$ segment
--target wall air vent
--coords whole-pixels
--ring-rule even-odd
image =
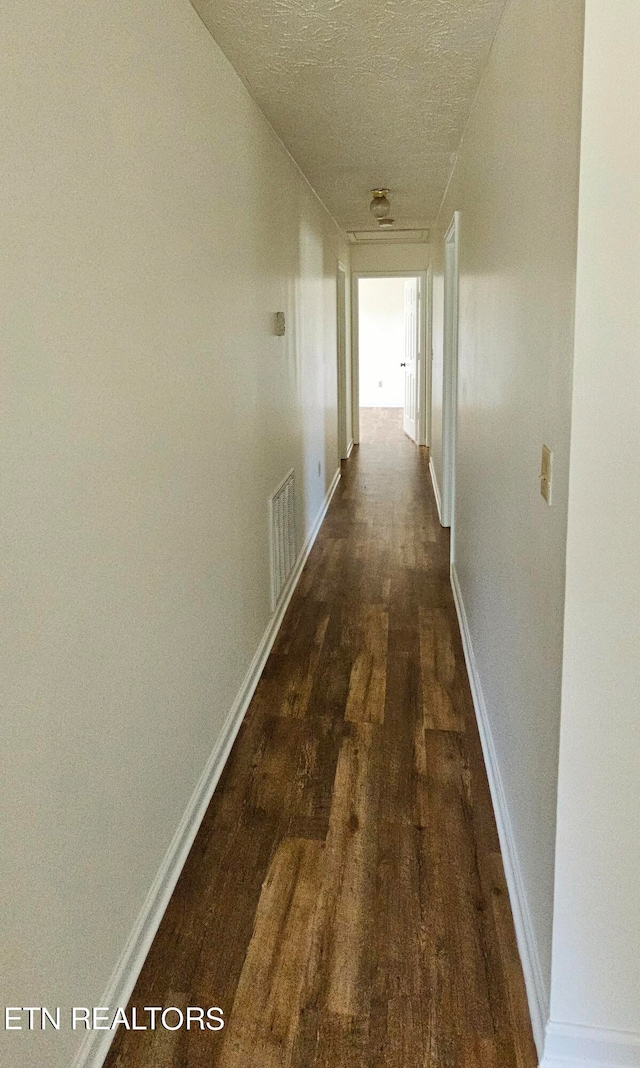
[[[295,511],[295,486],[294,473],[292,469],[285,477],[269,500],[269,512],[271,547],[271,577],[272,611],[277,608],[296,562]]]

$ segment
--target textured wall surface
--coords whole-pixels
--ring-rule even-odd
[[[371,228],[368,190],[386,184],[392,191],[393,215],[404,226],[426,226],[435,219],[468,114],[504,5],[504,0],[271,0],[258,4],[253,0],[192,0],[197,11],[229,59],[248,83],[255,98],[335,218],[347,229]]]
[[[572,418],[565,631],[552,996],[552,1020],[606,1030],[605,1041],[628,1044],[627,1060],[611,1058],[610,1063],[638,1064],[640,1044],[640,735],[638,687],[640,676],[640,419],[640,137],[637,114],[640,91],[640,25],[636,0],[587,0],[581,162],[575,356]]]
[[[0,260],[2,559],[0,809],[1,1005],[101,1005],[104,989],[270,619],[267,498],[291,466],[297,472],[299,545],[317,514],[338,464],[336,422],[336,269],[338,256],[348,265],[348,247],[186,0],[116,0],[104,5],[42,0],[35,12],[19,0],[5,0],[1,17],[8,60],[0,69],[0,97],[3,102],[2,256]],[[82,1032],[7,1032],[0,1028],[0,1063],[8,1068],[68,1068]],[[286,337],[274,337],[271,316],[281,308],[287,315]]]
[[[455,210],[460,210],[460,297],[455,560],[510,819],[531,928],[542,1009],[546,1014],[550,971],[561,671],[575,280],[583,26],[583,1],[509,0],[470,119],[434,236],[434,291],[433,446],[441,430],[443,238]],[[542,443],[554,450],[554,503],[550,508],[540,495],[539,474]],[[433,447],[433,457],[440,476],[441,449]]]
[[[429,245],[425,243],[405,244],[380,241],[359,245],[354,243],[350,247],[350,259],[352,272],[390,272],[399,271],[408,272],[426,270],[429,264]]]

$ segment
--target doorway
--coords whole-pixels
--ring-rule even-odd
[[[352,306],[353,310],[353,426],[355,443],[361,442],[361,414],[366,414],[368,426],[376,423],[376,417],[397,421],[411,440],[422,445],[427,444],[427,399],[428,395],[426,349],[426,278],[424,272],[360,273],[353,276]]]
[[[338,444],[339,456],[341,460],[348,458],[353,442],[351,431],[352,416],[351,379],[348,369],[347,336],[347,272],[345,266],[338,261],[337,270],[337,291],[336,295],[337,317],[337,395],[338,417]]]
[[[443,478],[441,516],[442,525],[451,527],[451,563],[454,563],[455,541],[455,505],[456,449],[458,393],[458,304],[459,212],[455,212],[445,237],[443,344],[443,401],[442,434]]]

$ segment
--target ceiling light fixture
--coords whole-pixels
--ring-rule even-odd
[[[387,195],[390,191],[385,188],[371,189],[373,199],[370,204],[369,209],[374,218],[379,222],[384,219],[390,217],[391,207]]]
[[[390,217],[386,217],[378,219],[378,225],[383,228],[391,228],[394,222],[394,219]]]

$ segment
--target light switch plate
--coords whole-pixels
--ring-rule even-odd
[[[542,450],[540,476],[540,493],[550,506],[552,502],[553,455],[553,452],[544,444]]]

